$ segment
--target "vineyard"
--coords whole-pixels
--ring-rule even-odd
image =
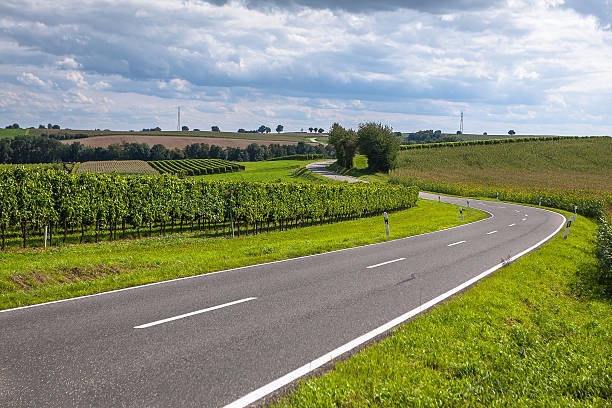
[[[564,139],[585,139],[585,137],[571,136],[545,136],[539,137],[533,136],[531,137],[517,137],[493,139],[484,139],[468,140],[453,142],[431,143],[423,143],[407,145],[401,145],[399,150],[425,149],[445,147],[472,146],[479,145],[489,145],[511,143],[546,141],[556,141]]]
[[[113,160],[111,161],[90,161],[82,163],[75,169],[75,173],[107,173],[105,174],[116,172],[120,174],[157,174],[157,171],[144,161],[138,160],[119,160],[117,161]]]
[[[0,170],[0,227],[3,250],[7,238],[20,239],[26,248],[28,235],[40,238],[41,246],[45,227],[49,228],[50,235],[63,234],[64,243],[68,233],[76,229],[82,243],[86,232],[93,232],[97,243],[101,233],[107,233],[109,240],[117,239],[118,229],[124,237],[127,229],[133,229],[140,238],[142,229],[148,229],[149,236],[154,229],[163,235],[179,226],[181,231],[187,226],[215,233],[220,230],[229,232],[230,220],[234,221],[237,234],[251,232],[255,234],[272,229],[284,229],[316,223],[330,222],[373,215],[414,206],[418,196],[418,188],[389,185],[325,185],[282,183],[212,182],[195,179],[181,179],[168,175],[122,177],[116,174],[69,173],[61,171],[16,169]]]
[[[218,159],[185,159],[181,160],[172,160],[152,161],[148,162],[152,167],[161,173],[176,174],[191,176],[213,174],[217,174],[245,170],[244,166],[226,160]]]

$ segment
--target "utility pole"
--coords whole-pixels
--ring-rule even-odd
[[[464,117],[463,111],[461,111],[460,128],[460,133],[463,134],[464,128],[464,124],[463,115]]]
[[[181,131],[180,118],[180,105],[178,108],[177,125],[177,131]]]

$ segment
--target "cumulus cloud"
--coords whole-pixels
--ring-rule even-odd
[[[91,1],[74,8],[69,0],[41,3],[30,0],[4,0],[0,7],[0,86],[18,92],[33,89],[63,103],[52,105],[60,115],[63,109],[70,109],[74,119],[80,103],[89,106],[82,113],[86,119],[106,97],[114,103],[99,110],[110,119],[118,120],[128,112],[137,123],[125,127],[152,126],[150,112],[164,110],[170,105],[193,106],[194,115],[213,113],[217,124],[228,123],[229,128],[248,127],[247,122],[252,120],[255,127],[269,119],[300,127],[300,121],[352,120],[356,122],[387,118],[405,130],[412,130],[428,117],[433,122],[425,127],[454,126],[458,111],[471,111],[482,123],[515,121],[559,123],[554,119],[580,104],[593,112],[600,130],[611,127],[601,112],[610,106],[601,95],[612,83],[612,34],[604,28],[606,10],[589,1],[572,6],[571,0],[519,0],[491,2],[482,0],[406,1],[393,0],[325,2],[321,0],[296,0],[289,4],[278,0],[206,1],[127,0]],[[11,121],[17,110],[5,105],[0,112],[0,120]],[[173,108],[159,118],[173,123]],[[32,116],[41,107],[31,105]]]

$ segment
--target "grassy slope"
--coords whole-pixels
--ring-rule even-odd
[[[45,250],[35,250],[0,253],[0,309],[101,292],[114,289],[241,266],[311,254],[383,241],[387,240],[381,216],[326,225],[301,228],[293,230],[232,239],[204,239],[196,234],[176,234],[161,238],[148,238],[136,241],[120,241],[62,247]],[[415,208],[390,214],[391,239],[428,232],[461,224],[455,206],[420,200]],[[467,210],[465,223],[486,217],[477,210]]]
[[[372,172],[367,169],[368,163],[367,157],[363,155],[356,155],[353,162],[354,166],[353,168],[347,170],[335,164],[333,164],[327,167],[330,170],[343,175],[363,179],[369,182],[387,182],[389,178],[388,174]]]
[[[240,164],[245,166],[245,170],[239,172],[199,176],[207,180],[255,181],[270,182],[309,182],[313,181],[320,182],[327,182],[328,180],[321,178],[314,178],[303,172],[297,175],[295,173],[309,163],[315,162],[321,160],[309,160],[305,161],[295,160],[276,160],[276,161],[242,162]]]
[[[604,300],[590,290],[589,276],[594,270],[596,261],[593,252],[595,225],[591,220],[579,216],[567,241],[562,241],[562,232],[539,249],[477,284],[474,288],[395,330],[389,338],[336,365],[335,369],[319,378],[301,382],[297,390],[277,405],[284,407],[383,407],[536,406],[610,406],[612,398],[612,341],[612,309],[609,300]]]
[[[471,185],[484,185],[492,188],[499,187],[534,188],[563,190],[568,189],[583,189],[599,192],[612,192],[612,138],[603,138],[576,139],[540,142],[529,142],[493,145],[465,146],[418,150],[400,152],[398,169],[393,171],[392,175],[400,178],[416,180],[430,180],[448,183],[461,183]]]
[[[3,138],[11,138],[18,135],[24,135],[29,133],[31,131],[28,129],[0,129],[0,139]]]

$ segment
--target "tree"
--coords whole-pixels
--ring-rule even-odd
[[[181,128],[183,132],[185,132],[189,131],[189,130],[188,126],[182,126],[182,128]]]
[[[357,140],[358,142],[357,134],[351,129],[347,130],[342,127],[338,123],[334,123],[329,133],[329,143],[333,145],[336,151],[336,155],[338,164],[347,169],[353,167],[353,161],[357,148]]]
[[[512,129],[508,131],[508,134],[511,135],[515,135],[516,132]]]
[[[461,132],[460,130],[456,132],[457,135],[461,135],[462,134],[462,130]]]
[[[267,127],[265,127],[265,131],[266,133],[270,133],[271,132],[271,128]]]
[[[220,128],[218,126],[214,125],[215,126],[211,126],[211,131],[216,132],[220,132]]]
[[[485,136],[489,134],[487,132],[483,132],[483,136],[484,134]]]
[[[49,123],[48,122],[47,129],[52,129],[52,125],[53,124]]]
[[[313,130],[313,129],[314,128],[310,127],[308,129],[311,134]]]
[[[280,125],[277,125],[276,129],[277,133],[281,133],[283,131],[284,127],[285,126],[278,124]]]
[[[261,125],[258,129],[258,132],[261,133],[265,133],[265,132],[267,128],[265,125]]]
[[[60,126],[56,124],[57,125],[53,125],[52,128],[53,129],[60,129]]]
[[[368,157],[368,168],[375,171],[387,172],[395,166],[397,154],[399,150],[399,138],[393,132],[392,127],[378,123],[371,122],[359,125],[358,136],[358,144],[360,152]]]
[[[324,130],[323,128],[319,128],[318,131],[319,134],[321,134],[325,131]]]

